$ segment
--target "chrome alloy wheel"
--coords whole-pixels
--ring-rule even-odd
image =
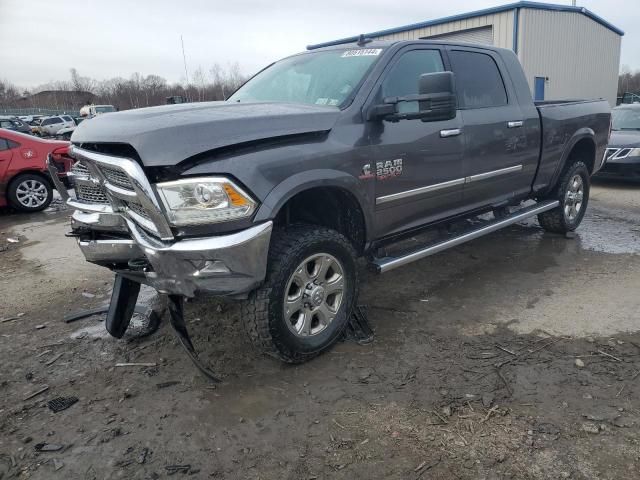
[[[28,179],[19,184],[16,189],[16,198],[20,204],[28,208],[36,208],[42,206],[47,201],[48,195],[47,186],[41,181],[33,179]]]
[[[283,306],[285,319],[288,327],[296,336],[305,337],[316,335],[325,330],[335,318],[343,300],[346,284],[343,265],[333,256],[322,252],[311,256],[304,260],[294,271],[287,284]]]
[[[581,211],[583,205],[584,191],[584,185],[582,177],[579,175],[574,175],[570,181],[565,195],[564,210],[564,214],[567,221],[572,222],[577,218]]]

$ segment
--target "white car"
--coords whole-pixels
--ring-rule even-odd
[[[54,136],[63,128],[74,127],[76,126],[75,122],[71,116],[67,115],[62,115],[58,116],[54,116],[46,118],[42,121],[39,127],[39,132],[41,136]]]

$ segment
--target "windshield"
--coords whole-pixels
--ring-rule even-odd
[[[612,130],[640,130],[640,108],[635,109],[627,108],[622,109],[612,109]]]
[[[266,101],[298,103],[341,107],[358,86],[369,69],[381,54],[382,49],[354,49],[352,50],[336,50],[308,53],[287,58],[274,64],[256,75],[231,96],[227,101],[236,102]]]

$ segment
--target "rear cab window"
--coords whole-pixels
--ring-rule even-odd
[[[455,74],[456,87],[460,109],[474,109],[504,106],[508,104],[508,98],[503,78],[495,61],[490,55],[478,52],[453,50],[449,52],[452,69]]]

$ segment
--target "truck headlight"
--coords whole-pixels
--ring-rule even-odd
[[[169,222],[175,226],[222,222],[239,219],[251,216],[256,207],[256,202],[247,194],[230,180],[223,177],[206,177],[204,178],[192,178],[155,184],[157,189],[164,204]]]
[[[629,153],[627,156],[630,157],[639,157],[640,155],[640,148],[633,148]]]

